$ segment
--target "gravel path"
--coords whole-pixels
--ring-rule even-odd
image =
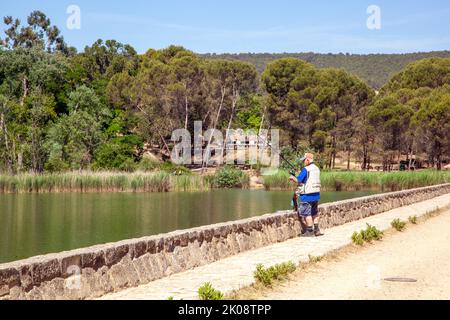
[[[407,220],[409,216],[417,215],[419,217],[438,208],[444,208],[450,204],[450,193],[442,196],[408,206],[398,208],[370,217],[325,230],[325,236],[316,238],[297,238],[265,247],[249,251],[200,267],[163,278],[141,286],[106,295],[101,299],[138,299],[165,300],[170,296],[176,299],[197,299],[197,289],[205,282],[209,282],[217,289],[225,293],[229,293],[233,291],[254,284],[253,273],[257,264],[261,263],[266,266],[289,261],[296,263],[309,261],[309,255],[319,256],[347,246],[351,243],[351,236],[354,231],[358,231],[365,228],[367,222],[382,230],[389,229],[391,221],[396,218]],[[314,277],[307,277],[315,281],[309,283],[311,287],[315,287],[315,282],[322,281],[322,286],[327,288],[325,293],[318,289],[316,297],[339,297],[334,294],[339,286],[324,286],[334,281],[329,280],[331,275],[319,272]],[[284,295],[281,291],[279,297],[295,299],[305,297],[310,297],[309,292],[302,289],[302,285],[297,286],[293,285],[291,289]],[[365,275],[367,266],[374,263],[370,259],[366,261],[356,258],[353,265],[347,265],[345,271],[347,278],[353,275],[355,267],[362,268]],[[411,253],[416,245],[411,245],[406,241],[403,245],[403,256]],[[430,246],[430,250],[441,249],[441,242],[427,242],[426,246]],[[424,241],[429,238],[421,234],[419,230],[414,238]],[[392,263],[400,256],[389,256]],[[445,227],[450,230],[450,224]],[[450,250],[446,246],[447,254]],[[450,243],[447,238],[447,246]],[[335,279],[339,280],[339,276]]]
[[[384,240],[373,245],[362,248],[355,253],[349,254],[336,260],[324,261],[306,270],[291,281],[283,284],[260,298],[267,299],[409,299],[450,299],[450,209],[439,215],[415,226],[408,225],[406,231],[389,234]],[[417,279],[417,282],[389,282],[382,279],[397,277]]]

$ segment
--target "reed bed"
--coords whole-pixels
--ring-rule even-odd
[[[368,190],[391,191],[396,191],[439,184],[450,182],[450,172],[429,170],[408,172],[322,172],[321,177],[322,191],[351,191]],[[289,172],[279,170],[276,174],[264,177],[264,185],[267,190],[291,190],[293,187],[293,183],[289,181]]]
[[[40,175],[30,174],[22,174],[13,176],[9,175],[0,175],[0,193],[26,193],[35,192],[39,193],[58,192],[157,192],[180,191],[200,191],[209,189],[208,181],[204,177],[191,175],[181,176],[175,176],[162,171],[146,173],[142,172],[130,173],[98,172],[78,172],[47,174]]]
[[[289,180],[289,176],[290,176],[289,172],[283,170],[279,170],[273,174],[263,176],[264,185],[267,191],[268,190],[290,190],[293,188],[294,184]]]
[[[77,172],[59,173],[38,175],[34,174],[6,175],[0,175],[0,193],[29,193],[34,192],[38,193],[59,192],[158,192],[181,191],[205,191],[215,188],[231,187],[248,188],[249,182],[249,176],[244,173],[236,175],[228,169],[226,176],[222,173],[214,176],[208,175],[204,176],[191,174],[173,175],[164,171],[154,172],[139,172],[131,173],[109,172]],[[364,190],[395,191],[450,182],[450,172],[427,170],[423,171],[405,172],[322,172],[321,178],[323,191],[353,191]],[[292,190],[294,186],[289,180],[289,173],[279,169],[275,174],[263,177],[265,188],[269,190]]]
[[[170,191],[204,191],[212,189],[212,181],[205,176],[193,175],[181,175],[179,176],[171,176],[170,183],[171,186]]]

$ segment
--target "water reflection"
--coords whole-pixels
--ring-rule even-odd
[[[188,193],[105,193],[22,194],[0,195],[0,263],[17,260],[36,255],[73,249],[103,243],[156,234],[203,225],[240,219],[290,208],[291,192],[274,192],[246,190],[216,190],[210,192]],[[322,196],[322,203],[363,196],[375,192],[325,192]]]

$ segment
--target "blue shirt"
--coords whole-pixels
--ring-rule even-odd
[[[305,194],[300,196],[301,200],[301,202],[312,202],[319,201],[320,199],[320,191],[319,193]],[[299,184],[302,183],[302,184],[306,184],[308,177],[308,173],[306,169],[307,168],[303,168],[301,172],[297,178]]]

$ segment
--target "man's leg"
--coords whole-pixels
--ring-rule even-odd
[[[300,204],[300,215],[305,221],[306,227],[306,231],[301,234],[300,236],[309,237],[314,236],[314,228],[313,219],[311,213],[311,208],[312,208],[310,203],[305,202]]]
[[[321,236],[324,234],[322,233],[321,233],[319,225],[319,218],[318,205],[318,201],[311,203],[311,211],[314,227],[314,232],[315,236]]]

